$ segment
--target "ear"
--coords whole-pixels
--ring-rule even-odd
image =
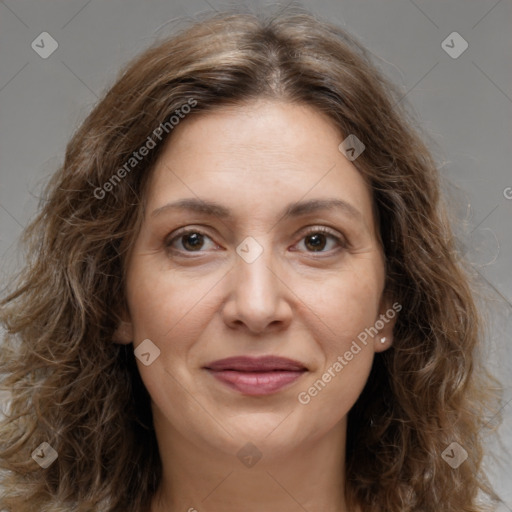
[[[399,311],[402,309],[402,305],[396,301],[394,301],[389,297],[383,296],[379,310],[379,315],[375,322],[375,327],[378,331],[377,335],[374,338],[374,348],[375,352],[381,352],[387,350],[393,344],[393,331]]]
[[[115,343],[124,344],[128,344],[133,342],[133,328],[131,320],[129,314],[124,310],[122,316],[118,323],[118,326],[114,332],[111,340]]]

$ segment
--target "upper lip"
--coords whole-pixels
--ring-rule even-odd
[[[216,371],[230,370],[251,372],[275,371],[281,370],[286,371],[294,371],[307,370],[306,366],[298,361],[282,357],[270,355],[271,356],[256,357],[238,356],[225,358],[208,363],[204,368]]]

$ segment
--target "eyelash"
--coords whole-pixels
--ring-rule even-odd
[[[176,252],[191,254],[205,252],[203,251],[189,251],[178,249],[173,249],[172,244],[177,240],[191,234],[198,234],[208,238],[213,241],[208,235],[199,229],[191,228],[184,228],[183,230],[179,231],[171,238],[165,241],[165,247]],[[339,247],[343,249],[347,249],[349,245],[344,237],[340,237],[332,230],[323,226],[318,226],[310,229],[306,232],[302,234],[301,241],[311,235],[316,234],[323,234],[335,240]],[[305,251],[311,254],[325,254],[333,251]],[[190,258],[195,256],[186,256]],[[321,257],[320,255],[315,257]]]

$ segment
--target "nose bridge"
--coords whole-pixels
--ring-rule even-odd
[[[286,317],[287,308],[282,284],[274,273],[277,266],[275,252],[271,246],[271,238],[262,236],[257,239],[248,237],[242,241],[236,249],[237,255],[232,282],[230,303],[227,312],[229,322],[244,323],[250,330],[261,331],[268,325],[277,321],[283,322]]]
[[[275,265],[273,261],[274,255],[271,245],[270,237],[266,237],[260,236],[257,240],[253,237],[246,237],[239,245],[236,250],[238,257],[236,264],[236,270],[237,277],[236,282],[237,292],[241,298],[245,296],[255,303],[261,303],[260,307],[265,303],[269,306],[269,301],[273,302],[273,297],[276,292],[275,276],[271,270]]]

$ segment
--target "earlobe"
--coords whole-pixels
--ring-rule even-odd
[[[374,348],[375,352],[382,352],[390,348],[393,342],[393,338],[390,336],[377,336],[376,339]]]
[[[375,339],[374,348],[375,352],[381,352],[390,348],[393,342],[393,332],[398,313],[402,308],[398,302],[390,303],[392,301],[384,300],[378,318],[375,324],[379,331]]]
[[[124,344],[128,344],[133,342],[133,330],[131,322],[121,321],[113,334],[112,339],[115,343]]]

